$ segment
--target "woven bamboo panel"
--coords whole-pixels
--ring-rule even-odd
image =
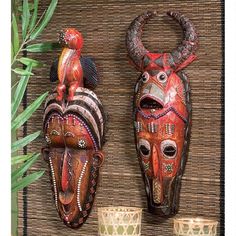
[[[133,19],[144,11],[154,9],[158,11],[159,16],[151,20],[145,27],[143,35],[143,41],[148,50],[163,49],[169,51],[179,43],[182,37],[182,32],[179,26],[172,20],[164,15],[167,10],[179,11],[191,19],[199,32],[200,47],[197,53],[199,59],[184,70],[190,78],[192,93],[192,103],[193,109],[191,142],[188,161],[182,183],[180,202],[179,217],[190,216],[200,216],[220,220],[220,188],[221,146],[221,127],[222,103],[221,99],[222,79],[221,69],[222,65],[222,28],[221,4],[220,0],[191,0],[141,1],[111,0],[107,1],[97,0],[60,0],[53,19],[44,32],[39,41],[55,41],[59,30],[66,27],[77,27],[83,34],[85,42],[83,50],[84,55],[94,56],[99,67],[102,80],[95,91],[103,103],[109,115],[107,142],[104,149],[106,156],[105,162],[100,173],[100,179],[94,207],[86,223],[78,230],[68,229],[59,219],[53,201],[48,172],[38,181],[29,187],[27,193],[27,209],[23,213],[23,194],[19,194],[19,235],[39,236],[58,235],[62,236],[71,235],[92,236],[97,234],[97,207],[106,206],[134,206],[143,208],[142,235],[153,236],[168,236],[173,234],[173,219],[164,219],[147,213],[145,191],[135,150],[132,120],[132,102],[133,88],[138,75],[135,69],[129,65],[126,54],[125,41],[126,30]],[[49,71],[50,65],[59,52],[59,51],[33,56],[47,65],[43,69],[34,70],[36,75],[31,78],[28,93],[28,103],[44,92],[52,90],[55,86],[49,83]],[[28,134],[42,128],[43,109],[41,108],[35,114],[28,124]],[[43,138],[41,137],[27,148],[29,152],[40,151],[43,144]],[[42,157],[32,169],[43,170],[48,168]],[[41,14],[50,1],[43,0],[39,10]],[[218,227],[218,232],[223,232],[224,226]]]

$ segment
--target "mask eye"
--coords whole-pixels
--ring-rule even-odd
[[[142,82],[145,83],[149,80],[149,74],[146,72],[144,72],[141,77]]]
[[[162,140],[161,147],[161,151],[164,157],[170,159],[176,158],[175,157],[177,153],[177,147],[175,142],[171,140],[164,140],[163,142]]]
[[[56,130],[52,130],[50,134],[55,136],[59,136],[61,134]]]
[[[138,148],[140,152],[141,155],[145,157],[149,157],[150,155],[150,151],[151,147],[150,149],[150,144],[147,140],[143,139],[140,139],[139,141]]]
[[[156,76],[157,80],[162,83],[165,83],[166,82],[168,77],[166,73],[164,72],[159,72]]]
[[[67,132],[63,135],[66,137],[75,137],[75,135],[71,132]]]
[[[78,142],[78,147],[81,149],[85,149],[87,146],[86,141],[82,139],[81,138]]]

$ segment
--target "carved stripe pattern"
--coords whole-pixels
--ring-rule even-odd
[[[52,162],[51,156],[49,156],[49,161],[51,172],[53,186],[54,190],[55,202],[55,204],[58,211],[58,202],[57,191],[56,182],[55,175]]]
[[[77,203],[80,211],[82,211],[82,209],[80,201],[80,190],[82,179],[84,175],[85,171],[88,161],[87,159],[85,163],[83,166],[80,177],[79,176],[77,191]]]
[[[137,132],[141,132],[142,130],[142,123],[141,122],[137,122],[135,121],[134,123],[136,131]]]
[[[159,181],[155,179],[153,181],[153,199],[155,203],[159,204],[161,201],[161,186]]]

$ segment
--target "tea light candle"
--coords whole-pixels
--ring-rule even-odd
[[[174,234],[177,236],[194,236],[198,235],[203,236],[216,236],[217,232],[217,226],[218,222],[213,220],[206,219],[200,218],[178,218],[174,219]]]
[[[131,207],[101,207],[103,208],[98,208],[98,231],[100,236],[106,236],[111,235],[116,236],[127,235],[140,236],[141,234],[141,222],[142,210],[141,208]]]

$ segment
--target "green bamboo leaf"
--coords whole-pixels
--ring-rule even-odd
[[[12,172],[11,177],[12,181],[16,180],[24,174],[32,165],[38,158],[40,154],[35,154],[35,155],[24,163],[18,168]]]
[[[11,152],[13,153],[18,150],[22,148],[27,145],[35,139],[40,135],[40,131],[38,131],[32,134],[28,135],[27,136],[12,143],[11,148]]]
[[[27,66],[31,64],[33,68],[34,67],[43,66],[43,63],[40,62],[36,60],[30,58],[24,57],[22,57],[19,59],[16,60]]]
[[[16,165],[26,161],[36,154],[34,153],[32,154],[25,155],[13,156],[11,159],[11,165]]]
[[[31,104],[20,114],[16,117],[12,123],[12,130],[15,130],[25,123],[31,116],[39,107],[42,103],[48,94],[48,92],[46,92],[39,97]]]
[[[45,52],[54,50],[60,48],[60,47],[59,43],[45,42],[47,43],[41,43],[29,45],[26,48],[26,50],[29,52]]]
[[[29,7],[29,9],[31,12],[34,8],[34,4],[32,3],[28,3]],[[18,6],[18,11],[22,12],[23,10],[23,6]]]
[[[30,16],[30,12],[29,7],[28,0],[23,0],[23,7],[22,22],[22,35],[24,40],[25,38],[27,33],[27,29],[29,24]]]
[[[19,38],[18,29],[17,22],[14,12],[12,15],[12,22],[13,38],[13,43],[14,53],[16,54],[18,52],[19,48]]]
[[[22,76],[29,75],[33,75],[33,73],[23,69],[19,68],[14,68],[16,69],[12,69],[13,72],[19,75],[24,75]]]
[[[14,56],[15,56],[13,44],[11,42],[11,63],[12,63]]]
[[[29,185],[40,178],[44,173],[44,171],[37,171],[32,174],[28,175],[20,180],[21,181],[16,181],[12,182],[12,184],[11,191],[14,192],[18,191]]]
[[[31,20],[29,28],[30,32],[35,26],[36,20],[37,20],[38,6],[38,0],[34,0],[34,10]]]
[[[15,91],[13,98],[13,101],[11,105],[11,113],[12,119],[13,119],[18,109],[23,97],[29,80],[30,76],[31,75],[25,75],[27,76],[22,76]],[[32,66],[33,65],[29,64],[26,69],[26,71],[31,72],[32,68]]]
[[[30,37],[31,40],[35,39],[44,29],[45,28],[52,17],[58,2],[58,0],[52,0],[47,10],[43,19],[40,24],[32,33]]]

